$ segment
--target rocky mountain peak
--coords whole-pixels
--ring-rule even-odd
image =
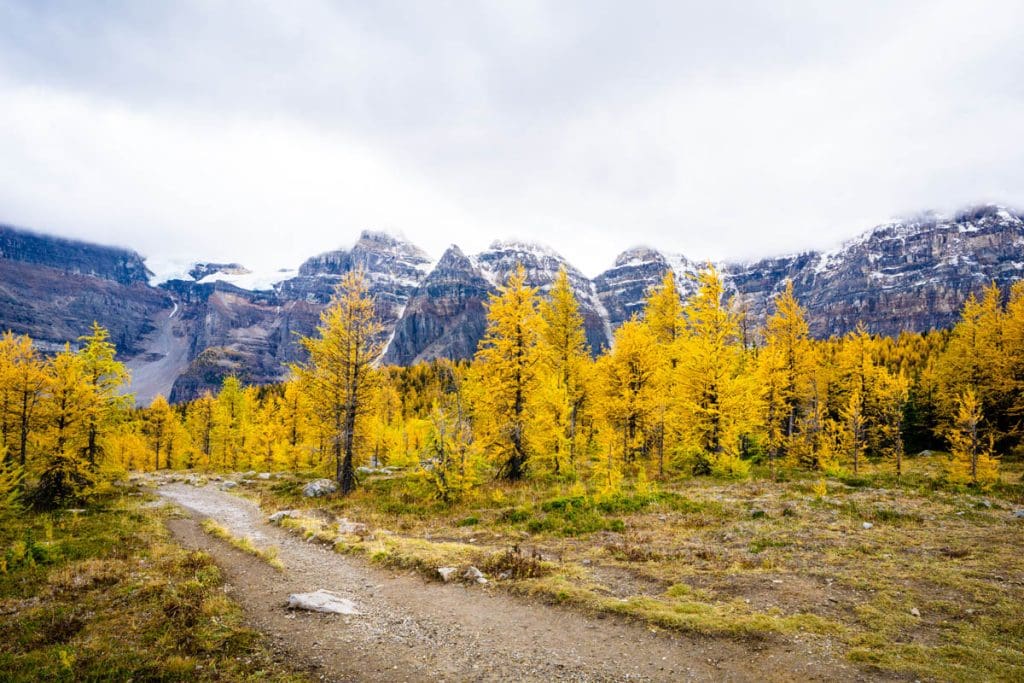
[[[645,266],[649,264],[654,264],[664,268],[668,265],[664,255],[658,251],[650,247],[644,246],[636,246],[621,253],[617,256],[614,262],[614,268],[634,267]]]

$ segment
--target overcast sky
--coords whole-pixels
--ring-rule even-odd
[[[927,209],[949,210],[983,200],[1024,207],[1024,2],[820,2],[599,1],[417,2],[196,1],[154,2],[0,1],[0,222],[132,247],[149,256],[238,260],[256,267],[293,266],[310,254],[350,244],[364,227],[402,232],[437,257],[453,241],[471,253],[504,236],[544,241],[592,276],[609,266],[618,252],[641,243],[699,258],[744,258],[832,245],[890,217]]]

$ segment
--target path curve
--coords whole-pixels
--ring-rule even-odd
[[[159,487],[156,492],[201,518],[212,517],[235,535],[250,537],[258,547],[275,546],[286,568],[284,573],[204,533],[194,518],[174,519],[167,524],[181,545],[209,552],[225,572],[231,596],[242,605],[250,625],[268,635],[274,645],[294,662],[326,680],[391,681],[627,680],[704,681],[876,680],[864,672],[810,642],[793,639],[742,641],[659,632],[619,619],[594,616],[504,594],[495,588],[430,582],[414,574],[380,569],[360,559],[342,556],[267,523],[256,504],[213,488],[171,484]],[[362,613],[357,616],[327,615],[287,610],[286,603],[289,593],[329,589],[354,601]]]

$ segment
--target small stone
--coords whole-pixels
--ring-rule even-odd
[[[920,617],[921,615],[919,609],[915,607],[916,608],[912,608],[911,607],[910,614],[915,617]]]
[[[226,481],[220,486],[224,490],[229,490],[237,487],[237,483],[233,481]]]
[[[443,582],[447,583],[451,581],[455,574],[457,570],[455,567],[442,567],[437,570],[443,581]]]
[[[863,522],[862,527],[865,530],[869,530],[873,528],[873,524],[869,522]]]
[[[1024,509],[1018,509],[1013,512],[1013,517],[1019,519],[1024,519]]]

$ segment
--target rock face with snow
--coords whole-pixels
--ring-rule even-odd
[[[287,364],[303,359],[298,337],[313,334],[319,321],[320,312],[345,274],[357,268],[363,271],[385,329],[380,342],[386,342],[411,296],[425,276],[430,262],[425,253],[410,243],[382,233],[365,231],[350,250],[336,250],[308,259],[293,276],[259,289],[242,287],[250,273],[238,265],[207,264],[205,269],[194,269],[199,281],[171,280],[162,286],[176,293],[185,306],[181,317],[188,323],[187,335],[191,341],[189,368],[173,383],[172,400],[186,400],[218,387],[226,376],[236,374],[244,381],[263,384],[283,379]]]
[[[384,358],[385,362],[403,364],[438,358],[464,359],[473,355],[486,328],[486,302],[521,264],[524,268],[528,285],[538,288],[542,295],[548,293],[560,270],[564,268],[580,306],[588,342],[595,353],[609,344],[611,330],[606,312],[593,283],[557,253],[541,245],[517,241],[496,241],[486,251],[468,257],[456,246],[450,246],[411,299],[396,328]]]
[[[795,296],[806,309],[811,333],[820,337],[845,334],[862,321],[872,333],[887,334],[947,327],[955,322],[965,298],[993,280],[1003,288],[1024,276],[1024,222],[1019,214],[998,206],[981,206],[947,218],[934,215],[883,224],[833,250],[770,258],[750,263],[717,263],[727,290],[744,307],[752,324],[760,324],[772,310],[772,301],[784,288],[787,280],[793,280]],[[640,247],[620,254],[614,267],[595,278],[596,287],[610,315],[611,325],[617,326],[642,309],[645,294],[658,286],[667,268],[674,270],[682,297],[691,294],[695,285],[685,275],[694,273],[702,264]]]
[[[452,245],[433,266],[424,251],[404,240],[377,232],[364,232],[351,248],[328,252],[307,260],[297,271],[252,272],[238,263],[206,263],[178,266],[171,276],[154,277],[138,254],[0,227],[0,328],[29,334],[49,351],[86,333],[94,318],[109,329],[123,359],[131,358],[136,376],[158,384],[139,394],[170,393],[172,400],[189,399],[216,388],[230,373],[249,383],[281,381],[287,364],[303,359],[298,337],[315,332],[321,311],[344,274],[356,268],[364,270],[383,325],[384,362],[406,364],[433,358],[463,359],[472,356],[485,329],[487,300],[521,263],[529,284],[546,293],[564,266],[584,315],[587,338],[594,352],[608,345],[613,329],[642,310],[644,299],[670,269],[675,272],[682,297],[691,294],[701,262],[639,246],[621,254],[610,269],[589,280],[556,252],[536,244],[500,240],[479,254],[468,255]],[[931,215],[881,225],[833,250],[764,259],[754,263],[717,263],[728,290],[745,309],[752,326],[764,320],[775,297],[791,279],[798,299],[806,309],[813,335],[843,334],[862,320],[871,332],[886,334],[950,326],[967,296],[992,281],[1004,287],[1024,276],[1024,222],[1018,213],[996,206],[981,206],[950,217]],[[144,372],[148,365],[172,357],[171,351],[182,357],[165,372]]]
[[[1024,276],[1024,223],[1020,215],[997,206],[982,206],[948,218],[930,215],[911,220],[884,224],[830,252],[804,254],[766,266],[767,262],[730,272],[732,281],[757,311],[763,309],[766,298],[781,287],[767,278],[756,287],[750,287],[749,274],[777,270],[793,278],[795,295],[807,309],[811,332],[817,336],[840,335],[854,328],[860,320],[874,333],[892,335],[904,330],[917,331],[952,326],[966,297],[994,281],[1003,288]]]
[[[94,320],[107,328],[113,341],[126,359],[145,352],[144,337],[154,329],[153,320],[173,305],[167,293],[147,285],[149,273],[141,256],[132,251],[48,236],[0,225],[0,330],[30,335],[44,351],[57,351],[67,342],[75,343],[79,336],[86,334]]]
[[[486,317],[485,306],[488,296],[497,289],[458,247],[452,246],[445,253],[408,302],[402,318],[398,321],[384,357],[386,363],[407,365],[418,361],[439,358],[466,358],[472,356],[485,329]]]

